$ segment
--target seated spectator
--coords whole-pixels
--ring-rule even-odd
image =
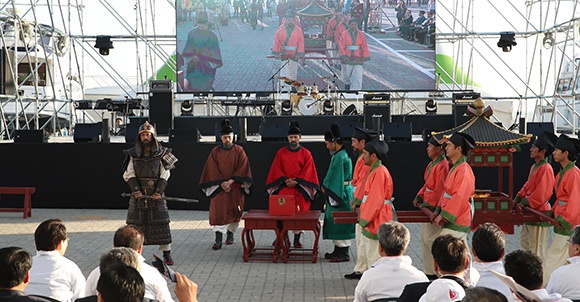
[[[99,278],[97,286],[98,292],[98,302],[140,302],[143,300],[145,293],[145,284],[142,277],[135,268],[120,263],[116,263],[103,270]]]
[[[420,25],[415,27],[414,34],[415,32],[415,37],[414,37],[419,43],[424,44],[425,37],[428,32],[429,28],[429,25],[433,22],[434,18],[434,13],[430,11],[430,12],[427,13],[427,17],[424,22]]]
[[[405,16],[403,17],[402,22],[400,26],[400,33],[402,37],[409,35],[410,31],[410,27],[413,26],[413,19],[412,12],[409,8],[406,12]]]
[[[480,278],[476,285],[478,287],[485,287],[497,290],[507,297],[511,297],[511,292],[508,287],[493,274],[490,270],[505,274],[503,266],[502,259],[505,253],[505,236],[502,230],[494,223],[485,223],[477,228],[472,237],[472,253],[475,259],[472,266],[480,273]]]
[[[355,290],[354,302],[371,301],[375,301],[381,299],[394,298],[398,298],[401,294],[405,285],[418,282],[427,282],[428,280],[425,274],[412,265],[412,259],[408,256],[404,254],[410,241],[410,235],[409,230],[402,224],[395,221],[381,224],[378,231],[379,249],[380,258],[373,264],[371,268],[364,273]]]
[[[138,253],[139,260],[141,269],[139,270],[141,275],[145,281],[146,286],[145,297],[149,299],[154,299],[163,302],[174,302],[172,298],[165,279],[158,271],[157,269],[145,262],[145,258],[141,255],[144,242],[144,235],[136,226],[128,225],[120,228],[114,233],[113,247],[121,247],[130,248]],[[97,295],[97,284],[100,274],[100,268],[98,267],[92,271],[87,279],[86,286],[84,290],[84,296]]]
[[[546,289],[550,294],[555,293],[560,293],[563,297],[574,300],[580,300],[580,226],[576,226],[571,237],[568,240],[568,255],[571,257],[567,259],[566,264],[555,270],[552,274],[547,285]]]
[[[419,16],[414,20],[409,28],[407,33],[403,35],[403,38],[407,40],[413,41],[415,29],[423,23],[426,19],[424,10],[420,10],[419,12]]]
[[[79,267],[72,261],[64,257],[64,255],[68,247],[69,241],[67,234],[66,228],[61,219],[50,219],[41,223],[37,228],[34,235],[37,253],[33,258],[33,263],[30,273],[30,282],[25,292],[30,295],[39,295],[53,298],[59,301],[66,302],[73,301],[83,296],[86,280]]]
[[[30,274],[29,272],[32,265],[32,259],[30,254],[22,248],[16,247],[8,247],[0,249],[0,302],[6,301],[21,302],[32,302],[36,301],[40,302],[53,301],[41,297],[29,296],[23,293],[30,281]]]
[[[547,289],[542,288],[543,282],[543,274],[542,261],[540,257],[529,251],[517,250],[506,255],[504,262],[504,266],[506,274],[514,279],[514,281],[532,292],[544,301],[544,300],[554,302],[566,302],[571,300],[562,297],[560,294],[556,293],[548,294]],[[516,294],[511,296],[509,301],[527,301]]]
[[[469,254],[466,242],[451,235],[442,235],[435,239],[431,249],[434,260],[434,268],[439,278],[430,283],[428,282],[410,284],[405,287],[400,297],[397,301],[407,302],[428,301],[454,301],[461,300],[465,294],[464,289],[470,287],[473,283],[477,283],[479,276],[476,270],[472,268],[467,270],[470,266]]]
[[[465,302],[509,302],[506,296],[497,290],[485,287],[473,287],[465,290],[466,294],[465,297],[460,301]]]

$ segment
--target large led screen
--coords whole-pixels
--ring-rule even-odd
[[[177,0],[177,38],[178,90],[182,92],[229,91],[269,91],[297,89],[302,84],[308,93],[316,85],[319,90],[358,91],[429,90],[435,89],[435,59],[434,40],[430,32],[434,32],[434,21],[424,22],[432,16],[427,1],[385,1],[365,0],[357,4],[358,0],[349,0],[343,5],[341,1],[251,0]],[[409,7],[405,7],[406,2],[412,3]]]

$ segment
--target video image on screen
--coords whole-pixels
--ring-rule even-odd
[[[295,91],[304,87],[310,92],[315,90],[364,91],[435,90],[435,49],[433,36],[435,22],[434,9],[424,1],[420,0],[409,7],[404,6],[406,1],[380,0],[272,0],[177,0],[177,64],[178,92],[279,91]]]

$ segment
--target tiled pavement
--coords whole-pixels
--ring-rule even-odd
[[[208,213],[203,211],[192,211],[170,210],[172,232],[173,236],[172,253],[175,262],[174,269],[187,275],[199,285],[199,301],[264,301],[271,302],[308,301],[352,301],[357,281],[343,279],[343,275],[352,272],[354,261],[343,263],[330,263],[321,257],[333,248],[330,240],[320,240],[319,261],[315,264],[308,262],[289,263],[255,262],[243,262],[240,238],[242,223],[237,233],[234,245],[224,247],[216,252],[210,248],[214,237],[208,222]],[[98,265],[99,256],[112,246],[112,239],[114,231],[125,223],[126,210],[47,209],[33,209],[33,217],[25,220],[19,213],[0,213],[0,247],[20,246],[34,253],[34,230],[40,222],[50,218],[60,218],[64,220],[71,239],[66,256],[77,263],[86,277]],[[413,259],[413,264],[422,270],[419,239],[420,224],[406,224],[412,233],[411,244],[407,252]],[[257,231],[255,236],[258,246],[269,246],[275,237],[272,231]],[[516,234],[507,236],[507,252],[519,248],[519,228],[516,228]],[[155,246],[145,246],[143,254],[149,261],[153,254],[162,254]],[[312,244],[313,234],[306,234],[305,245]],[[356,255],[356,250],[353,245],[351,255]]]

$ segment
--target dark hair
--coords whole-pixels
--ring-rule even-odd
[[[100,258],[99,267],[100,271],[107,270],[109,266],[116,265],[114,264],[121,263],[137,269],[139,272],[140,268],[140,262],[139,257],[136,251],[130,248],[126,247],[116,247],[103,254]]]
[[[477,228],[472,237],[472,245],[474,252],[479,259],[485,262],[494,262],[500,260],[504,253],[505,249],[505,236],[502,230],[494,223],[484,223]]]
[[[378,239],[381,246],[385,252],[387,256],[398,256],[403,254],[408,245],[410,241],[410,234],[408,229],[402,224],[395,221],[382,223],[379,227],[378,234]]]
[[[453,235],[443,235],[436,238],[432,246],[431,252],[433,257],[440,269],[446,272],[458,273],[466,269],[466,260],[468,256],[468,249],[466,243],[462,240],[452,236]]]
[[[131,225],[127,225],[120,228],[115,232],[113,246],[116,247],[125,247],[130,248],[136,251],[138,251],[140,247],[144,244],[144,237],[143,233],[139,230],[137,226]]]
[[[32,259],[30,254],[25,250],[19,247],[8,247],[0,249],[0,287],[8,289],[17,286],[23,282],[32,265]]]
[[[580,246],[580,225],[574,228],[573,233],[571,237],[571,242],[574,244],[579,244]]]
[[[508,302],[507,297],[497,290],[485,287],[470,287],[465,290],[466,296],[460,301],[465,302]]]
[[[97,284],[97,290],[105,302],[141,302],[145,294],[145,283],[139,272],[135,269],[129,266],[119,263],[110,266],[105,270],[100,272],[100,277]]]
[[[61,242],[67,239],[67,233],[66,228],[61,219],[49,219],[41,223],[37,228],[34,234],[36,249],[40,251],[52,251],[56,249]]]
[[[542,260],[536,255],[529,251],[517,250],[510,253],[504,258],[504,266],[506,275],[510,276],[519,284],[530,290],[535,290],[541,288],[543,284],[543,277]]]

